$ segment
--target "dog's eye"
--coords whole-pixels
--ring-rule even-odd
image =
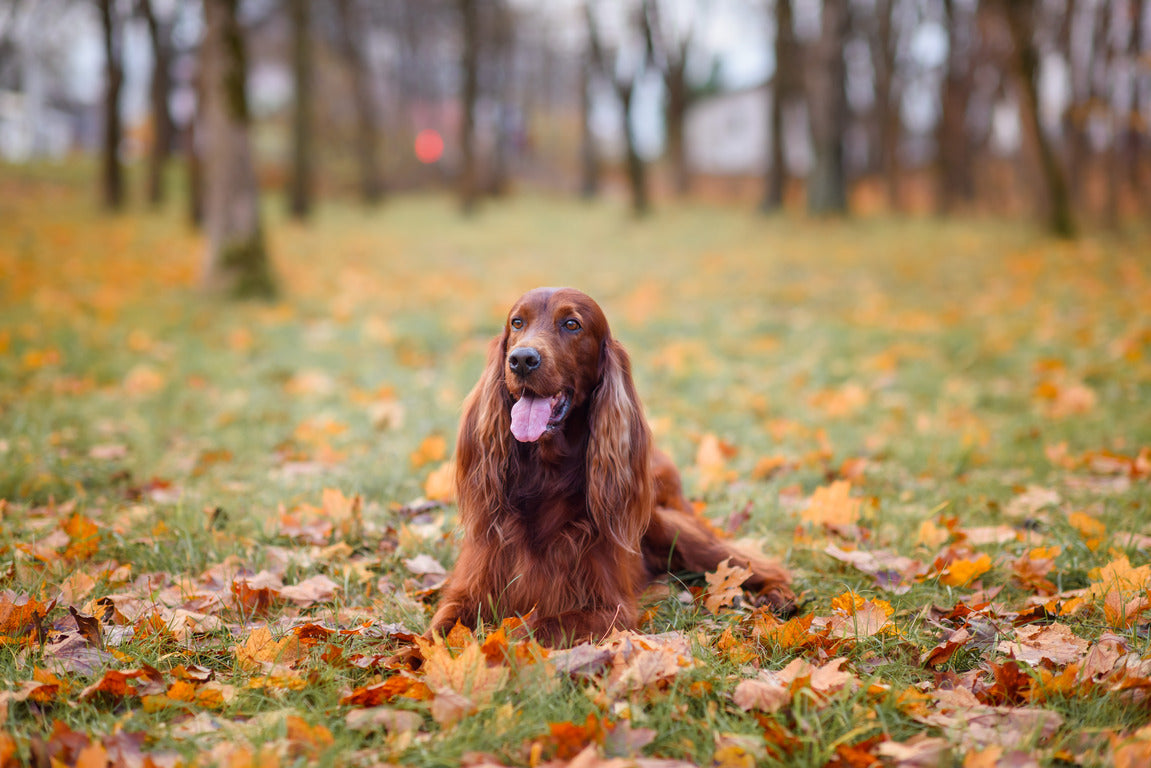
[[[569,331],[576,331],[580,330],[582,326],[577,320],[573,319],[568,319],[563,325],[564,328]]]
[[[517,330],[522,328],[524,324],[522,318],[516,317],[511,319],[510,323],[511,327]]]

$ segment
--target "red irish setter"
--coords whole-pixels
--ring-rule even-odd
[[[509,312],[502,334],[491,345],[485,372],[465,402],[456,455],[460,521],[465,533],[460,554],[428,633],[445,633],[458,621],[468,625],[522,615],[538,641],[551,646],[600,638],[614,627],[633,628],[638,622],[637,598],[650,579],[669,571],[711,571],[727,557],[753,570],[745,585],[762,592],[775,607],[785,607],[793,600],[788,573],[779,563],[737,552],[696,515],[683,495],[678,473],[668,457],[655,449],[631,378],[629,356],[612,336],[601,308],[578,290],[541,288],[521,296]]]

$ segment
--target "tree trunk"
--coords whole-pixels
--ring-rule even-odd
[[[892,42],[892,25],[895,0],[876,0],[877,30],[874,40],[873,58],[876,68],[875,98],[881,171],[889,210],[900,210],[901,204],[898,152],[902,124],[899,107],[899,95],[896,91],[894,74],[895,58],[895,47]]]
[[[848,112],[845,87],[846,69],[843,53],[850,21],[847,0],[823,0],[821,34],[815,48],[815,60],[807,70],[808,107],[811,118],[815,158],[807,186],[808,208],[813,215],[847,213],[847,194],[843,137],[847,126]]]
[[[289,209],[293,218],[300,220],[309,217],[312,206],[312,150],[313,140],[311,128],[312,93],[312,61],[309,16],[310,0],[290,0],[289,4],[292,32],[292,61],[294,85],[295,89],[292,125],[292,161],[289,194]]]
[[[948,55],[941,97],[942,112],[936,129],[937,175],[938,190],[936,203],[940,214],[953,213],[960,202],[969,203],[973,201],[975,192],[966,116],[971,90],[971,40],[962,40],[965,33],[970,35],[970,19],[961,18],[953,0],[944,0],[948,39]]]
[[[164,170],[170,153],[174,128],[168,104],[171,87],[171,66],[170,25],[160,23],[155,14],[152,0],[141,0],[140,4],[148,29],[153,57],[153,68],[150,89],[151,112],[153,133],[150,151],[147,195],[149,203],[154,207],[161,205],[165,198]]]
[[[665,75],[666,99],[666,117],[667,147],[673,175],[673,187],[677,196],[684,197],[690,192],[691,178],[686,155],[685,132],[686,113],[691,103],[691,93],[686,78],[685,56],[676,61],[667,63],[668,69]]]
[[[246,90],[246,55],[244,38],[236,16],[238,0],[204,0],[205,31],[201,54],[203,83],[202,122],[201,134],[205,177],[205,220],[208,242],[204,268],[204,283],[209,290],[237,297],[271,297],[275,289],[262,232],[258,189],[249,138],[249,114]]]
[[[777,210],[782,207],[787,176],[783,117],[785,108],[796,96],[799,90],[797,81],[801,66],[799,59],[801,52],[795,36],[791,0],[775,0],[775,71],[769,111],[770,130],[769,165],[765,182],[765,194],[760,208],[765,212]]]
[[[1037,82],[1039,66],[1039,54],[1033,39],[1034,18],[1036,5],[1035,0],[1000,0],[1005,12],[1014,47],[1016,77],[1021,92],[1019,101],[1024,132],[1038,153],[1047,194],[1049,226],[1053,234],[1066,238],[1075,237],[1075,227],[1068,187],[1063,168],[1041,126]]]
[[[646,216],[650,210],[647,182],[646,166],[638,151],[634,127],[634,111],[636,87],[636,81],[617,82],[617,90],[622,106],[622,126],[625,142],[627,176],[631,192],[633,213],[637,217]]]
[[[593,62],[591,52],[587,51],[581,62],[580,71],[580,165],[581,172],[580,193],[582,198],[589,199],[596,197],[599,192],[599,160],[591,124],[591,86]]]
[[[123,71],[120,56],[120,39],[121,31],[113,5],[115,0],[99,0],[99,8],[101,17],[105,58],[105,74],[104,129],[102,151],[101,197],[104,207],[117,212],[124,206],[123,175],[119,155],[122,132],[120,112],[120,96],[123,80]]]
[[[475,110],[478,94],[479,38],[479,24],[477,0],[458,0],[463,39],[461,65],[463,77],[462,116],[460,131],[461,163],[458,188],[461,209],[464,214],[470,214],[475,211],[478,195],[475,137]]]
[[[371,85],[371,75],[367,58],[362,49],[363,35],[359,33],[360,21],[353,5],[356,0],[339,0],[337,6],[339,12],[341,51],[350,75],[353,94],[357,111],[357,127],[356,152],[361,175],[360,190],[363,201],[369,205],[377,204],[384,198],[385,186],[381,173],[378,155],[379,132],[375,101]]]

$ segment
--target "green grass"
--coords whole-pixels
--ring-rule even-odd
[[[828,539],[932,561],[942,547],[916,545],[920,522],[955,516],[960,529],[1022,523],[1008,507],[1029,485],[1056,490],[1060,504],[1032,515],[1038,541],[979,545],[995,562],[983,586],[1001,586],[1003,610],[1019,610],[1030,593],[1011,581],[1010,561],[1038,545],[1062,547],[1050,577],[1062,591],[1090,585],[1090,572],[1124,552],[1135,566],[1148,562],[1147,550],[1124,545],[1118,532],[1150,533],[1151,488],[1145,475],[1126,482],[1053,463],[1044,451],[1065,441],[1069,456],[1104,450],[1132,456],[1151,443],[1151,240],[1145,231],[1057,243],[1018,223],[990,220],[811,221],[702,206],[668,205],[638,224],[613,202],[583,204],[539,195],[492,203],[471,221],[458,217],[452,200],[431,196],[396,199],[374,212],[328,202],[308,227],[286,221],[269,205],[268,240],[284,298],[273,304],[227,304],[202,296],[195,283],[202,243],[174,210],[103,217],[96,212],[84,173],[1,170],[0,182],[0,589],[50,601],[73,572],[91,573],[97,583],[74,607],[89,616],[141,577],[196,580],[220,564],[258,571],[288,559],[285,584],[325,573],[342,587],[336,598],[298,612],[278,605],[266,616],[215,605],[223,626],[179,643],[161,635],[129,640],[103,666],[130,670],[146,663],[170,676],[177,664],[206,666],[237,695],[220,709],[186,703],[151,711],[135,696],[68,703],[100,674],[61,673],[62,689],[42,702],[12,701],[4,723],[22,757],[59,722],[98,741],[117,731],[146,733],[145,750],[173,750],[189,762],[221,760],[229,746],[271,744],[284,760],[339,764],[387,759],[418,765],[453,765],[479,751],[511,765],[549,757],[549,722],[583,723],[588,714],[656,731],[644,753],[708,765],[722,733],[764,740],[764,726],[730,699],[739,680],[814,652],[765,642],[739,663],[713,645],[726,626],[746,640],[747,608],[714,617],[677,599],[680,583],[658,605],[647,632],[684,631],[700,663],[663,687],[607,702],[599,680],[570,680],[524,664],[485,709],[448,728],[435,724],[424,701],[396,700],[425,719],[415,735],[366,734],[346,728],[342,696],[389,673],[325,660],[325,650],[387,657],[397,642],[353,634],[320,643],[298,665],[302,688],[256,689],[233,651],[253,623],[313,619],[335,628],[373,620],[422,632],[435,600],[422,597],[402,560],[426,553],[451,566],[454,508],[410,511],[433,464],[415,467],[409,457],[429,434],[453,440],[461,402],[483,365],[485,348],[514,298],[535,285],[574,285],[597,297],[631,356],[637,385],[660,443],[683,468],[688,491],[717,522],[744,508],[751,514],[739,532],[793,567],[808,613],[829,616],[832,599],[849,589],[892,602],[896,632],[838,647],[863,688],[818,704],[800,696],[770,719],[794,739],[790,752],[752,751],[763,765],[825,765],[840,743],[941,733],[909,717],[898,692],[939,682],[918,658],[940,640],[930,608],[949,609],[972,592],[928,577],[898,595],[822,553]],[[1103,759],[1106,734],[1126,735],[1146,722],[1146,706],[1098,690],[1046,701],[1066,722],[1038,754],[1049,765],[1060,748],[1089,762]],[[846,542],[800,521],[805,498],[859,457],[869,462],[853,493],[866,500],[861,539]],[[285,536],[282,516],[319,503],[325,487],[363,497],[363,522],[312,546]],[[53,662],[48,648],[0,633],[0,690],[14,690]],[[30,555],[74,511],[99,525],[98,549],[77,558]],[[703,488],[694,450],[705,433],[735,446],[732,483]],[[965,647],[941,670],[962,675],[1006,660],[992,650]],[[1097,604],[1061,621],[1092,643],[1109,628]],[[1083,510],[1107,526],[1103,544],[1092,550],[1066,518]],[[286,725],[289,713],[330,730],[332,739],[309,746]],[[1119,632],[1134,653],[1149,652],[1146,618]],[[62,601],[44,621],[60,637],[76,629]],[[791,466],[768,479],[753,479],[756,462],[781,455]],[[214,718],[215,728],[195,738],[181,732],[193,715]],[[128,582],[108,575],[130,563]],[[1094,399],[1076,409],[1077,390]]]

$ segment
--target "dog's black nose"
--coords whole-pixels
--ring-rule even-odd
[[[508,365],[511,371],[519,376],[525,376],[529,374],[539,367],[541,363],[541,356],[537,349],[530,347],[520,347],[512,351],[508,357]]]

